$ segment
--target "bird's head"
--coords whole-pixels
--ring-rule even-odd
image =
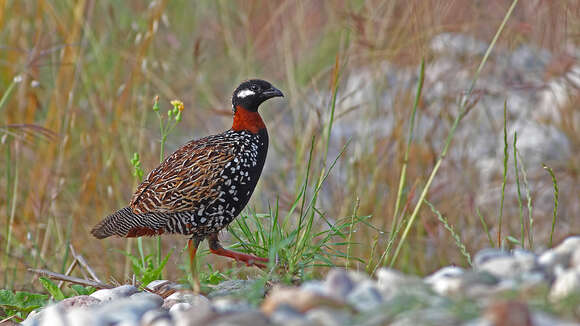
[[[259,105],[270,98],[277,97],[284,97],[283,93],[266,81],[258,79],[253,79],[241,83],[235,90],[232,97],[232,103],[234,111],[235,111],[237,107],[241,107],[251,112],[257,112]]]

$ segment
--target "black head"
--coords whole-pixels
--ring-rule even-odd
[[[258,79],[253,79],[244,82],[237,87],[232,96],[232,103],[234,111],[238,105],[249,111],[257,111],[260,104],[269,99],[275,97],[284,97],[283,93],[266,81]]]

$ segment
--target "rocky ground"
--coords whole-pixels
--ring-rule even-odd
[[[580,325],[580,236],[568,238],[554,248],[539,254],[519,249],[507,252],[496,249],[485,249],[475,255],[471,269],[448,266],[424,278],[404,274],[396,270],[384,268],[378,270],[374,279],[362,272],[339,269],[331,269],[324,280],[307,282],[295,287],[274,285],[268,289],[260,304],[252,304],[248,301],[249,291],[255,291],[255,280],[234,280],[223,282],[207,295],[196,294],[173,283],[165,281],[155,281],[147,286],[159,293],[175,292],[165,297],[127,285],[97,291],[89,296],[70,297],[33,313],[21,324],[30,326],[81,325],[167,326],[172,325],[385,325],[458,325],[474,326],[495,325]]]

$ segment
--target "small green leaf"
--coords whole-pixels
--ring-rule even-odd
[[[510,242],[514,244],[519,244],[517,245],[521,244],[520,240],[519,240],[512,236],[507,236],[506,240],[507,239]]]
[[[88,295],[92,294],[95,290],[93,287],[87,286],[86,287],[78,284],[73,284],[69,286],[79,295]]]
[[[39,279],[44,288],[48,291],[55,300],[60,301],[64,299],[65,299],[65,297],[62,291],[58,288],[56,284],[49,279],[44,277],[40,277]]]

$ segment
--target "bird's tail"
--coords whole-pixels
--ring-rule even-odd
[[[91,234],[97,238],[100,239],[115,235],[122,237],[128,237],[151,236],[164,233],[164,228],[159,224],[160,220],[159,217],[154,214],[135,214],[130,207],[125,207],[108,216],[99,223],[91,230]]]

